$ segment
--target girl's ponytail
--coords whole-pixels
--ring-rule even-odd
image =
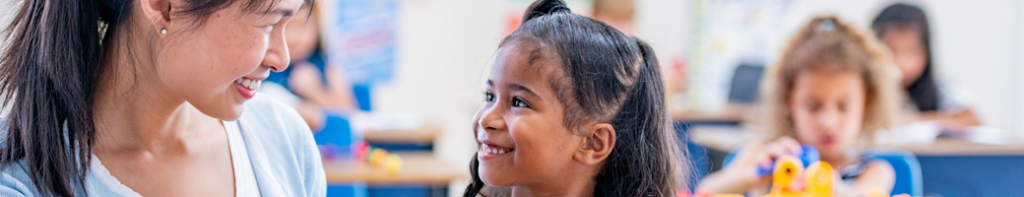
[[[112,9],[101,4],[111,0],[26,0],[18,12],[13,23],[7,28],[6,47],[0,61],[0,90],[3,94],[5,108],[10,108],[10,113],[4,119],[3,140],[0,150],[0,166],[9,166],[23,159],[40,196],[74,196],[75,191],[84,191],[84,180],[89,164],[95,129],[92,117],[92,96],[95,89],[103,53],[101,45],[100,20],[117,14],[100,15]],[[113,27],[108,23],[106,29]]]
[[[664,94],[664,88],[659,65],[652,48],[644,42],[636,38],[636,45],[639,49],[641,60],[636,71],[635,80],[632,87],[611,123],[616,127],[616,145],[603,168],[597,178],[598,185],[595,194],[600,194],[606,196],[674,196],[677,189],[684,189],[678,183],[684,183],[681,170],[686,169],[679,161],[682,152],[676,144],[676,136],[670,125],[666,108]]]
[[[464,193],[463,197],[474,197],[478,195],[481,191],[485,185],[479,175],[478,168],[479,170],[479,164],[478,155],[475,154],[472,159],[470,165],[470,171],[472,179],[470,183]]]

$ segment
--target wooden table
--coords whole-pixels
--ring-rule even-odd
[[[465,180],[469,178],[468,173],[468,167],[459,167],[469,165],[453,165],[436,158],[432,153],[426,152],[413,152],[411,153],[397,153],[403,159],[403,166],[398,172],[393,174],[388,172],[385,168],[375,168],[363,162],[352,160],[345,160],[333,161],[325,160],[323,163],[325,169],[326,177],[328,183],[342,183],[361,182],[371,185],[398,184],[412,184],[445,185],[456,180]]]
[[[433,125],[425,125],[422,127],[417,129],[405,130],[368,130],[363,133],[363,140],[370,142],[404,143],[425,144],[432,144],[435,138],[442,130],[441,126]]]
[[[671,111],[670,114],[671,118],[675,121],[680,121],[688,123],[739,123],[746,119],[751,118],[751,112],[753,112],[753,106],[732,104],[724,106],[722,109],[707,112],[699,111]]]
[[[1024,155],[1024,146],[1016,145],[999,145],[985,144],[953,139],[936,139],[933,143],[929,144],[884,145],[881,147],[888,147],[897,148],[909,151],[917,155]],[[765,139],[763,135],[759,135],[744,130],[738,127],[723,126],[719,127],[698,127],[692,128],[691,139],[696,143],[708,148],[726,152],[738,149],[744,145],[760,140]]]
[[[920,165],[923,182],[923,189],[925,196],[1024,196],[1024,190],[1019,185],[1024,182],[1024,168],[1020,168],[1024,160],[1024,147],[1017,143],[1009,143],[1012,145],[996,145],[949,139],[937,139],[929,144],[912,144],[883,146],[897,148],[909,151],[916,155]],[[723,156],[716,158],[709,158],[713,154],[709,154],[708,163],[711,167],[722,166],[724,155],[745,145],[765,138],[737,127],[716,126],[690,128],[692,141]]]

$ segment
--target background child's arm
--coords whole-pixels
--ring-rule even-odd
[[[836,188],[837,194],[851,194],[851,196],[862,196],[871,191],[880,191],[887,194],[891,192],[894,184],[895,184],[895,172],[891,165],[885,161],[877,160],[879,161],[872,161],[856,179],[853,185],[838,184],[839,188]]]
[[[730,166],[719,171],[708,175],[707,177],[703,178],[697,188],[700,190],[710,190],[716,193],[729,194],[741,194],[746,193],[748,189],[752,188],[757,185],[762,185],[764,181],[756,175],[756,171],[752,169],[741,167],[734,165],[730,165]]]
[[[917,118],[920,121],[934,121],[954,123],[959,126],[980,126],[981,122],[973,112],[972,110],[968,108],[955,113],[931,112],[923,112],[919,114]]]
[[[788,137],[784,137],[767,143],[760,143],[744,147],[728,166],[717,172],[713,173],[702,179],[697,188],[709,190],[719,193],[740,194],[749,192],[755,188],[767,188],[770,183],[770,176],[759,177],[757,173],[758,167],[762,165],[771,167],[773,160],[781,156],[801,151],[800,144],[794,139]]]

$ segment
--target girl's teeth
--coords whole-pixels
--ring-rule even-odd
[[[262,82],[262,80],[257,80],[243,79],[239,78],[241,79],[236,79],[236,81],[235,82],[250,90],[256,90],[261,86]]]
[[[481,148],[481,152],[492,154],[504,154],[508,152],[510,151],[504,148],[488,146],[489,145],[484,144]]]

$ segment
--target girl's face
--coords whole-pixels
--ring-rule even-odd
[[[905,87],[910,85],[922,75],[926,66],[928,57],[928,52],[922,43],[920,33],[913,29],[898,29],[894,30],[890,30],[884,34],[884,42],[891,50],[893,54],[893,59],[902,73],[901,85]]]
[[[478,154],[480,177],[486,184],[500,186],[532,185],[542,187],[557,187],[543,184],[565,182],[569,167],[573,162],[573,155],[582,138],[569,130],[564,124],[564,106],[556,96],[556,92],[552,87],[552,76],[559,64],[553,52],[540,48],[541,44],[525,38],[509,43],[498,49],[496,56],[492,63],[492,72],[488,80],[485,96],[486,102],[474,116],[474,132],[479,150]]]
[[[176,16],[176,12],[171,12],[166,28],[167,34],[156,33],[160,36],[156,49],[153,79],[154,88],[179,96],[205,114],[222,120],[235,120],[241,115],[243,102],[253,97],[259,85],[272,71],[282,71],[288,67],[289,56],[284,37],[285,26],[292,14],[303,4],[303,0],[280,0],[267,12],[246,12],[242,10],[242,3],[238,3],[212,13],[201,25],[194,27],[195,23],[186,16]]]
[[[304,7],[296,14],[290,20],[287,30],[286,38],[289,51],[292,61],[298,62],[307,60],[316,49],[319,38],[319,26],[317,16],[309,13],[312,11],[312,5]]]
[[[808,144],[814,146],[824,155],[832,155],[841,154],[845,147],[850,146],[857,137],[861,129],[866,103],[866,91],[864,82],[858,72],[847,71],[801,71],[796,77],[788,103],[797,138],[803,144]]]

